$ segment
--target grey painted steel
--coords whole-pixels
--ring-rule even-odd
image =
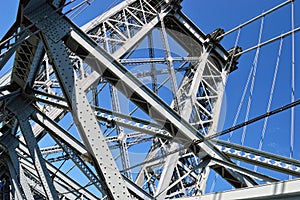
[[[299,172],[300,168],[299,167],[300,163],[299,161],[287,158],[273,154],[260,151],[219,140],[215,140],[216,146],[222,151],[230,156],[230,157],[260,166],[268,168],[273,170],[282,172],[287,174],[291,174],[295,176],[299,176]],[[133,118],[129,116],[125,116],[121,114],[115,113],[111,115],[104,113],[96,112],[99,119],[109,122],[113,121],[120,126],[128,128],[142,133],[138,133],[140,134],[146,133],[151,135],[155,135],[159,137],[159,130],[149,122],[138,119]],[[161,138],[166,139],[171,139],[167,132],[162,134]],[[100,109],[102,111],[106,110]]]
[[[193,101],[197,94],[201,82],[201,78],[203,75],[204,68],[205,68],[208,61],[209,51],[204,50],[204,51],[199,59],[200,61],[196,68],[193,79],[193,81],[189,81],[185,84],[185,78],[182,82],[182,85],[180,86],[173,102],[173,106],[175,103],[175,110],[178,109],[178,111],[183,118],[188,121],[190,118],[194,105]],[[165,199],[168,190],[167,189],[171,181],[174,169],[177,164],[177,161],[179,157],[179,152],[168,156],[166,160],[164,169],[161,176],[157,189],[156,194],[157,199]],[[179,144],[173,143],[171,146],[171,151],[179,148]],[[205,187],[206,182],[202,182],[203,185],[200,187]],[[169,52],[166,55],[171,56]],[[171,73],[170,76],[176,76]],[[163,27],[162,31],[164,32],[165,30]],[[179,108],[179,104],[182,104]],[[213,117],[217,117],[216,115]],[[206,168],[206,166],[203,167]],[[168,48],[170,47],[165,47]]]
[[[14,192],[13,196],[14,196],[13,198],[19,199],[23,199],[24,197],[22,193],[23,193],[22,190],[19,180],[21,178],[17,175],[20,173],[16,172],[16,171],[13,165],[11,160],[10,159],[6,159],[6,161],[9,171],[12,181],[13,185]]]
[[[11,57],[16,50],[28,36],[29,35],[29,31],[24,31],[18,38],[12,37],[11,40],[15,40],[16,40],[14,44],[10,44],[11,41],[8,40],[7,43],[8,43],[7,46],[8,47],[10,48],[5,51],[6,52],[1,51],[3,50],[1,47],[0,62],[0,69],[2,69],[6,63]]]
[[[18,159],[18,156],[16,152],[16,149],[18,145],[18,141],[14,139],[12,135],[9,133],[5,134],[7,135],[1,137],[1,145],[6,147],[8,152],[8,156],[9,156],[7,159],[11,166],[9,166],[9,168],[11,172],[9,173],[16,173],[17,178],[16,181],[20,180],[19,181],[21,188],[17,188],[19,192],[19,190],[23,191],[24,195],[23,199],[24,198],[26,198],[28,200],[34,200],[34,199],[24,173],[23,168],[22,168]]]
[[[98,199],[98,198],[85,188],[81,188],[83,187],[75,181],[66,174],[62,172],[50,163],[46,161],[46,166],[49,171],[53,174],[55,174],[55,177],[59,179],[58,180],[54,179],[54,183],[55,185],[60,184],[64,186],[62,187],[68,188],[72,188],[68,191],[78,192],[77,191],[81,193],[81,194],[89,199]],[[23,167],[27,169],[27,170],[35,176],[38,177],[37,171],[33,170],[34,166],[32,162],[27,159],[24,159],[24,157],[20,157],[20,161]],[[29,153],[28,149],[23,143],[19,143],[18,149],[21,153],[25,155],[29,155]],[[59,193],[63,193],[65,192],[61,192]]]
[[[32,116],[34,121],[35,121],[48,131],[53,137],[57,138],[67,146],[68,146],[69,150],[72,149],[73,153],[77,154],[85,159],[89,159],[87,156],[88,154],[85,146],[79,141],[67,132],[55,122],[48,117],[44,114],[34,108],[34,107],[30,109],[32,109],[34,114]],[[127,181],[130,179],[125,178],[125,183],[128,188],[138,196],[141,198],[148,198],[146,194],[146,197],[145,194],[141,193],[140,188],[134,184],[133,185],[132,181]]]
[[[108,121],[108,122],[112,120],[114,121],[121,126],[134,130],[143,132],[142,134],[146,132],[152,131],[151,135],[157,135],[156,128],[145,124],[151,123],[149,122],[144,122],[144,124],[141,124],[141,120],[139,121],[134,121],[127,120],[131,117],[127,116],[128,117],[122,116],[125,118],[119,118],[123,115],[116,113],[115,112],[116,116],[108,115],[103,113],[101,114],[98,113],[98,116],[102,116],[99,118],[102,120]],[[164,162],[166,167],[163,169],[167,169],[172,172],[174,172],[170,169],[173,169],[175,165],[177,165],[176,157],[172,156],[175,155],[178,157],[177,153],[169,155]],[[246,175],[254,177],[261,180],[265,180],[273,182],[276,179],[272,179],[269,177],[264,177],[263,175],[256,172],[252,172],[250,171],[246,172],[247,170],[241,168],[237,170],[240,171],[240,172],[244,170]],[[226,150],[226,146],[230,146],[234,147],[236,145],[232,144],[229,144],[223,141],[218,141],[220,142],[216,142],[218,148],[224,152],[227,153],[229,152],[229,149]],[[267,165],[268,163],[265,163],[266,165],[261,165],[265,162],[259,162],[256,157],[257,162],[255,163],[258,165],[264,166],[268,165],[268,168],[272,167],[271,164]],[[243,156],[237,156],[240,154],[237,152],[231,154],[235,155],[237,155],[233,157],[239,159],[243,158]],[[178,145],[174,144],[172,144],[171,149],[170,151],[174,150],[179,147]],[[161,177],[165,177],[162,180],[167,181],[165,180],[169,180],[166,177],[167,176],[162,173]],[[226,166],[225,168],[233,168],[226,163],[224,164],[222,163],[222,165]],[[275,162],[273,166],[275,165],[280,166],[281,164]],[[205,181],[201,187],[205,188]],[[245,147],[240,147],[240,149],[248,149]],[[167,135],[162,137],[166,139]],[[223,146],[219,145],[222,144],[227,144]],[[292,161],[288,159],[290,161],[287,163],[291,163]],[[168,172],[164,170],[164,174]],[[156,152],[152,152],[155,153],[151,156],[154,156]],[[263,155],[266,153],[262,152],[261,153]],[[217,162],[215,162],[219,164],[222,162]],[[288,169],[289,166],[284,167]],[[257,154],[261,152],[256,152],[256,154]],[[243,160],[247,162],[247,160],[243,159]],[[164,188],[168,186],[166,184]],[[283,156],[281,159],[284,160]],[[147,164],[145,167],[148,168]],[[251,156],[249,154],[247,157]],[[287,170],[284,171],[287,173]],[[274,155],[272,158],[274,159]],[[279,160],[278,158],[275,160]],[[296,162],[295,160],[294,163]],[[210,169],[205,169],[208,170]],[[282,171],[284,170],[283,168]]]
[[[26,110],[27,105],[31,103],[30,101],[27,101],[21,98],[17,98],[12,102],[8,105],[9,109],[17,116],[18,122],[20,126],[22,133],[23,134],[31,156],[34,162],[35,167],[37,171],[42,184],[48,199],[58,200],[58,196],[56,191],[51,180],[40,151],[35,139],[31,126],[28,120],[31,113]]]
[[[35,121],[48,131],[53,137],[58,138],[64,143],[68,146],[69,150],[72,149],[73,153],[76,153],[85,158],[87,157],[87,151],[81,142],[79,141],[68,133],[61,127],[55,122],[53,121],[44,114],[37,110],[33,106],[32,111],[33,115],[32,117],[34,121]],[[146,197],[145,194],[141,193],[140,188],[127,179],[125,179],[127,187],[138,196],[141,198],[148,198],[146,194]],[[54,151],[61,151],[61,149],[57,149],[57,147],[55,148],[56,150]],[[54,150],[49,150],[52,151]]]
[[[57,0],[51,2],[55,8],[48,6],[45,1],[31,0],[24,8],[24,17],[34,23],[29,26],[39,29],[28,36],[27,32],[9,48],[3,47],[6,52],[0,56],[0,66],[15,51],[17,52],[12,75],[11,84],[17,83],[22,90],[1,88],[1,106],[10,101],[0,119],[12,119],[8,126],[13,134],[17,133],[17,123],[12,114],[16,115],[23,133],[19,138],[20,142],[18,153],[11,156],[12,162],[10,168],[14,192],[21,199],[23,192],[27,199],[33,199],[27,184],[34,188],[35,180],[39,185],[34,191],[42,197],[49,199],[57,199],[56,189],[60,194],[59,198],[79,198],[98,199],[89,190],[66,175],[44,159],[38,147],[38,141],[49,133],[60,148],[48,148],[44,155],[61,152],[68,155],[49,159],[53,162],[70,159],[103,195],[107,192],[110,199],[124,199],[124,194],[130,199],[129,192],[132,198],[147,199],[155,198],[142,189],[142,184],[150,184],[156,199],[173,198],[172,193],[167,194],[176,184],[181,185],[174,194],[184,193],[189,186],[183,186],[182,180],[187,177],[193,180],[195,191],[192,195],[203,194],[210,168],[220,173],[227,181],[233,178],[238,187],[256,184],[250,177],[267,182],[278,181],[273,178],[236,165],[231,161],[229,157],[288,174],[298,176],[300,168],[297,161],[224,142],[220,145],[207,141],[197,143],[216,130],[227,72],[231,71],[233,66],[224,66],[218,75],[204,73],[206,65],[210,65],[212,70],[218,70],[211,60],[201,58],[193,78],[185,76],[176,96],[177,85],[175,77],[177,72],[172,63],[184,61],[196,64],[200,58],[190,44],[183,44],[179,35],[168,32],[190,55],[186,57],[172,58],[168,44],[165,25],[170,27],[170,21],[163,23],[171,18],[201,45],[208,47],[213,44],[212,55],[218,55],[225,63],[229,61],[230,56],[221,46],[210,40],[180,11],[179,1],[157,1],[157,5],[153,5],[154,0],[127,0],[100,16],[83,27],[85,34],[60,13],[65,1]],[[126,53],[133,52],[135,47],[158,26],[162,27],[162,36],[166,58],[153,58],[153,52],[149,52],[149,58],[140,58],[134,59],[123,57]],[[97,87],[99,81],[103,83],[103,77],[112,84],[113,115],[103,110],[92,109],[86,97],[86,92]],[[150,140],[154,137],[160,141],[152,144],[161,145],[167,155],[162,158],[156,157],[159,149],[153,149],[144,162],[131,166],[127,154],[130,146]],[[114,87],[118,88],[125,96],[148,114],[156,123],[120,113],[117,93]],[[173,107],[166,104],[157,96],[156,75],[169,73],[174,99]],[[74,137],[57,123],[64,116],[70,112],[83,140],[83,143]],[[121,63],[128,65],[143,64],[151,64],[151,72],[143,74],[131,74]],[[120,135],[105,138],[100,129],[98,120],[107,122],[107,127],[116,125]],[[120,173],[110,151],[119,147],[122,157],[123,169]],[[154,80],[154,93],[137,78],[149,76]],[[133,181],[130,170],[136,167],[142,167],[135,184]],[[200,85],[214,94],[195,97]],[[155,70],[155,63],[168,64],[168,70]],[[210,105],[211,110],[197,101],[203,100],[214,101],[214,106]],[[192,158],[198,163],[193,166],[186,166],[184,158]],[[162,174],[150,175],[157,166],[164,166]],[[83,60],[92,66],[94,71],[85,73]],[[190,123],[191,111],[203,116],[201,120],[196,118]],[[291,189],[277,196],[280,200],[280,195],[300,195]],[[64,97],[54,94],[53,86],[62,90]],[[255,198],[251,193],[257,191],[254,187],[246,191],[250,198]],[[160,181],[156,185],[145,179],[151,179],[151,175]],[[49,172],[54,176],[53,183],[49,180]],[[48,56],[43,61],[45,47]],[[274,194],[268,194],[264,197],[274,198]],[[41,72],[43,78],[38,79],[37,73]],[[36,122],[31,129],[30,119]],[[137,132],[126,133],[126,128]],[[93,167],[100,177],[92,173]],[[23,177],[18,184],[18,174]],[[28,162],[32,155],[35,162]],[[10,150],[15,149],[14,145],[9,145]],[[200,199],[211,196],[196,196]],[[149,40],[149,46],[153,46],[153,41]],[[73,192],[82,187],[80,193]],[[92,163],[91,169],[85,162]],[[14,38],[16,31],[7,42]],[[53,68],[57,76],[53,78]],[[140,138],[140,140],[128,141],[135,138]],[[75,54],[79,55],[82,59],[76,58]],[[189,150],[180,150],[181,146]],[[27,141],[26,147],[21,143]],[[20,110],[17,104],[23,105]],[[37,87],[45,92],[37,91]],[[24,177],[23,168],[27,172]],[[1,172],[0,178],[6,174]],[[75,52],[70,55],[69,50]],[[194,171],[201,168],[201,172]],[[175,111],[170,109],[175,106]],[[196,159],[201,159],[200,164]]]
[[[108,187],[112,194],[111,198],[118,199],[129,199],[129,194],[127,190],[124,185],[124,181],[120,174],[116,172],[119,171],[118,170],[116,165],[110,152],[103,136],[90,106],[84,92],[79,84],[75,82],[76,87],[75,92],[74,103],[72,102],[73,110],[73,115],[76,125],[87,148],[93,159],[95,159],[94,163],[100,171],[98,171],[99,176],[103,178]],[[71,76],[67,75],[61,80],[65,80]],[[68,64],[64,66],[70,66],[72,71],[72,65]],[[63,73],[61,70],[57,73]],[[100,144],[101,148],[97,149]],[[68,95],[74,95],[72,93]],[[71,83],[72,86],[74,83]],[[59,67],[59,65],[56,66]]]
[[[197,140],[198,137],[203,138],[196,130],[168,106],[142,83],[138,80],[120,64],[114,60],[111,56],[101,49],[97,48],[97,45],[89,38],[83,35],[81,31],[77,30],[75,31],[71,31],[70,35],[73,40],[73,44],[70,40],[67,44],[71,49],[76,50],[80,46],[90,53],[90,57],[87,58],[87,62],[91,62],[91,64],[97,72],[113,83],[116,83],[116,87],[134,102],[138,104],[143,109],[154,119],[158,122],[157,123],[162,125],[175,136],[174,141],[187,145],[193,144],[193,140]],[[222,158],[223,154],[215,151],[210,142],[206,141],[198,145],[200,145],[206,152],[210,153],[214,152],[214,157]],[[126,86],[126,91],[124,90],[124,86]],[[75,47],[74,41],[77,43]],[[169,125],[169,127],[165,126]]]
[[[268,183],[275,182],[279,180],[274,178],[273,178],[269,176],[255,172],[251,170],[238,166],[229,162],[219,160],[212,158],[212,163],[216,164],[218,166],[222,166],[227,169],[230,169],[236,172],[238,172],[245,175],[262,181]]]
[[[84,188],[83,188],[71,178],[65,174],[63,173],[55,167],[47,163],[47,167],[50,172],[54,174],[55,174],[54,185],[57,190],[62,197],[66,197],[70,199],[75,199],[80,197],[80,196],[93,200],[95,200],[99,199]],[[27,171],[27,173],[31,173],[32,176],[37,176],[36,171],[32,170],[33,166],[27,159],[21,159],[21,162],[23,166]],[[41,186],[39,186],[39,182],[37,185],[36,180],[32,180],[31,184],[30,182],[29,185],[34,186],[34,190],[38,190],[38,192],[46,198],[46,196]],[[75,194],[73,193],[78,193],[81,195]]]

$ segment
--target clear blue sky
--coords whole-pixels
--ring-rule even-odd
[[[285,1],[285,0],[213,0],[209,1],[195,0],[184,0],[182,4],[184,13],[205,33],[209,33],[220,27],[227,31],[240,24]],[[262,48],[259,56],[256,80],[254,88],[253,99],[250,114],[250,118],[254,117],[266,111],[276,60],[279,44],[279,40],[277,42]],[[251,67],[254,60],[255,50],[242,56],[240,59],[239,69],[235,71],[230,75],[226,91],[226,107],[224,128],[231,126]],[[289,155],[290,110],[269,119],[264,146],[264,150],[287,156]],[[279,69],[277,82],[274,93],[274,100],[271,107],[273,109],[290,102],[291,86],[291,63],[290,58],[291,40],[288,36],[283,42],[283,49]],[[290,30],[290,6],[286,6],[285,8],[265,18],[262,39],[264,41],[281,34]],[[0,7],[0,37],[2,37],[14,21],[17,10],[18,1],[14,0],[3,1]],[[82,14],[74,20],[80,26],[87,22],[109,8],[114,1],[108,0],[95,0],[93,4]],[[261,21],[259,20],[241,31],[239,46],[245,49],[257,44],[259,29]],[[253,124],[247,128],[246,141],[245,145],[257,148],[262,128],[263,121]],[[299,73],[299,38],[299,33],[296,33],[296,88],[295,94],[296,99],[300,97],[299,88],[299,79],[297,76]],[[237,33],[236,32],[223,39],[222,43],[226,49],[233,48]],[[295,0],[295,7],[296,15],[295,27],[300,26],[300,4],[299,0]],[[249,89],[238,122],[244,121],[247,102],[249,95]],[[234,132],[233,142],[240,143],[242,130]],[[299,143],[299,136],[300,125],[296,124],[295,134],[296,133],[295,141]],[[294,157],[300,160],[300,149],[296,144]],[[299,121],[299,108],[296,108],[296,122]]]

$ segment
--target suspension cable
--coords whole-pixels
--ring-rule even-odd
[[[252,75],[253,71],[253,67],[252,67],[249,73],[247,81],[242,95],[238,108],[237,112],[235,116],[234,121],[232,126],[235,126],[237,123],[238,118],[241,110],[242,108],[243,103],[248,89],[249,85]],[[228,138],[228,142],[230,142],[232,138],[233,134],[233,132],[230,132],[230,134]]]
[[[198,139],[200,140],[195,141],[195,143],[200,143],[204,141],[210,140],[215,138],[229,133],[232,131],[239,129],[243,127],[251,124],[265,118],[281,112],[296,106],[300,104],[300,99],[297,100],[291,103],[285,105],[269,112],[267,112],[264,114],[258,116],[247,121],[241,123],[237,125],[232,127],[208,136],[203,139]]]
[[[273,95],[275,87],[277,76],[278,70],[280,59],[281,54],[282,50],[283,39],[281,39],[280,42],[277,58],[276,64],[274,72],[272,84],[271,88],[270,95],[267,107],[267,112],[269,112],[271,107],[271,104],[273,99]],[[262,148],[265,135],[268,121],[268,117],[266,117],[264,121],[261,137],[259,143],[258,151],[259,150],[263,149]],[[258,166],[257,165],[254,167],[254,171],[257,171]]]
[[[239,56],[245,53],[249,53],[248,52],[261,47],[276,41],[281,39],[282,38],[283,38],[292,34],[294,34],[299,31],[300,31],[300,27],[296,27],[298,28],[295,28],[285,33],[272,38],[264,42],[262,42],[262,43],[251,47],[239,53],[235,54],[235,56]]]
[[[262,14],[255,17],[240,25],[234,28],[233,28],[230,30],[219,36],[218,39],[235,31],[259,19],[264,17],[269,14],[285,6],[294,1],[295,0],[287,0],[287,1],[282,3],[282,4],[276,6],[267,11],[262,13]]]
[[[66,15],[70,13],[71,13],[69,17],[69,18],[73,20],[75,18],[87,9],[94,1],[95,0],[89,1],[90,0],[85,0],[83,1],[69,10],[65,13],[63,14]],[[75,12],[72,12],[73,11]]]
[[[232,126],[235,126],[237,122],[239,116],[246,94],[250,81],[253,71],[253,67],[251,67],[248,77],[245,88],[244,89],[240,102],[238,108],[237,112],[235,116],[234,121]],[[228,138],[228,142],[230,142],[233,134],[233,132],[231,132]],[[239,37],[240,30],[242,29],[239,29],[238,35]]]

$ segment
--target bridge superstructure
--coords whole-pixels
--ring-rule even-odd
[[[1,78],[1,129],[0,134],[1,154],[0,161],[1,199],[171,199],[175,198],[208,199],[220,198],[233,199],[245,199],[258,198],[256,191],[275,190],[266,193],[263,198],[293,198],[300,195],[296,189],[300,184],[298,180],[283,182],[266,174],[249,169],[237,164],[232,160],[237,160],[296,177],[300,175],[300,161],[217,139],[218,127],[227,75],[236,69],[242,49],[236,46],[227,51],[219,44],[225,33],[221,28],[209,34],[203,33],[181,10],[180,0],[126,0],[101,15],[80,28],[67,17],[64,8],[73,2],[61,0],[21,0],[16,21],[1,41],[1,69],[14,54],[14,61],[11,73]],[[206,195],[206,184],[212,171],[236,189],[231,192]]]

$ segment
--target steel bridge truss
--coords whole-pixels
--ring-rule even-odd
[[[260,183],[276,183],[275,178],[245,168],[235,164],[232,159],[238,160],[279,172],[296,176],[300,176],[300,162],[261,151],[217,140],[204,139],[217,131],[226,79],[227,75],[237,68],[237,55],[241,50],[239,46],[227,51],[219,44],[223,32],[221,28],[205,36],[181,11],[180,0],[126,0],[80,28],[65,16],[62,11],[64,6],[69,3],[62,0],[20,0],[17,20],[1,41],[0,68],[15,54],[13,67],[10,74],[3,76],[1,80],[1,119],[0,142],[1,146],[0,167],[1,199],[155,199],[178,198],[205,194],[207,180],[212,171],[216,173],[235,188],[240,188],[254,186]]]

